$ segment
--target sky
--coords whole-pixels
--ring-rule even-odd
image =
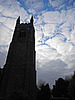
[[[35,33],[35,38],[36,56],[36,63],[37,77],[37,81],[42,80],[50,84],[51,87],[54,83],[55,85],[55,80],[56,80],[60,77],[64,78],[65,76],[73,74],[73,71],[75,71],[75,1],[73,0],[0,0],[0,67],[4,67],[3,66],[5,63],[9,47],[11,40],[12,42],[12,38],[14,31],[15,27],[18,16],[20,16],[21,20],[21,24],[22,22],[26,23],[30,22],[30,19],[33,14],[34,21]]]

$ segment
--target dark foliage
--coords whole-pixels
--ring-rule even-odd
[[[40,89],[38,87],[37,92],[37,100],[49,100],[51,96],[51,91],[49,87],[49,84],[43,85],[43,83]]]
[[[68,95],[67,91],[68,93],[67,89],[68,91],[68,84],[64,79],[60,78],[56,81],[56,82],[54,86],[53,85],[53,90],[52,91],[53,97],[67,97]]]
[[[74,74],[71,79],[69,83],[68,92],[69,95],[71,96],[72,100],[75,100],[75,71]]]
[[[51,97],[55,98],[53,97],[58,98],[62,98],[66,99],[66,98],[70,99],[75,100],[75,73],[74,71],[74,75],[70,76],[72,77],[68,76],[66,79],[60,78],[59,79],[55,81],[55,85],[53,85],[53,88],[51,93],[51,89],[50,89],[48,84],[45,85],[45,83],[43,83],[40,85],[38,86],[41,88],[37,88],[37,100],[50,100]]]

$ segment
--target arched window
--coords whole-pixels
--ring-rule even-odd
[[[23,29],[22,31],[21,29],[20,34],[21,39],[22,37],[26,37],[26,33]]]

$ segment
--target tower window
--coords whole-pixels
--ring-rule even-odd
[[[29,30],[31,28],[26,28]]]
[[[21,30],[20,33],[20,37],[26,37],[26,32],[23,30]]]
[[[17,28],[17,30],[20,30],[20,28]]]

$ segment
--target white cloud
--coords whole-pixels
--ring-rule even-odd
[[[37,62],[38,68],[38,73],[39,81],[41,79],[51,84],[51,86],[52,88],[52,84],[55,82],[53,81],[60,77],[64,77],[66,73],[67,69],[66,68],[67,64],[61,60],[59,59],[55,60],[51,60],[49,61],[45,64],[42,65],[44,66],[41,65],[39,61]],[[44,63],[44,62],[45,61],[41,62]],[[42,66],[42,68],[40,67]]]
[[[0,22],[5,26],[9,28],[10,30],[14,30],[15,25],[16,23],[15,24],[15,19],[14,18],[10,19],[12,18],[0,17]]]
[[[74,65],[75,67],[75,45],[74,47],[75,41],[75,31],[74,33],[75,29],[75,22],[74,15],[75,17],[75,12],[74,8],[72,8],[68,10],[61,10],[61,12],[55,11],[51,12],[53,11],[46,11],[41,13],[41,16],[39,15],[36,23],[34,24],[38,25],[34,27],[36,27],[36,34],[38,38],[37,39],[37,44],[36,49],[38,54],[37,55],[38,64],[37,66],[39,67],[38,70],[39,79],[42,79],[51,83],[51,82],[54,83],[51,80],[56,78],[60,76],[63,77],[66,75],[70,74],[75,70]],[[40,45],[43,43],[48,44],[46,45]],[[48,37],[48,40],[45,41],[46,37]],[[62,67],[64,63],[64,66],[65,64],[64,68]],[[43,42],[38,42],[39,40]],[[42,34],[43,32],[43,36],[42,38]],[[54,66],[59,66],[57,67]],[[43,23],[44,21],[44,25]],[[58,60],[59,58],[59,62]],[[50,82],[49,80],[50,78]],[[52,61],[53,60],[55,61]],[[52,77],[49,77],[50,76]]]
[[[47,36],[52,37],[54,32],[55,32],[56,28],[56,24],[45,24],[43,28],[43,32],[45,36]]]
[[[66,17],[67,11],[65,10],[61,10],[60,17],[60,22],[63,23],[66,21]]]
[[[60,34],[53,37],[53,38],[48,40],[48,41],[45,42],[53,48],[57,49],[57,48],[59,45],[62,46],[59,44],[64,42],[64,36]]]
[[[18,2],[14,0],[10,0],[12,1],[8,0],[7,1],[5,0],[1,0],[0,7],[1,8],[0,11],[0,24],[1,22],[0,27],[0,44],[5,45],[9,44],[11,40],[12,36],[16,23],[16,18],[18,18],[18,16],[21,16],[21,22],[25,20],[26,21],[30,16],[29,17],[26,11],[25,11],[23,7],[20,6],[19,2]]]
[[[42,14],[45,24],[46,23],[60,23],[59,20],[60,13],[58,11],[52,12],[53,11],[49,11]]]
[[[0,51],[4,53],[6,56],[5,51],[7,54],[9,46],[7,45],[0,45]]]
[[[42,24],[43,20],[44,22],[43,16],[38,16],[38,21],[36,18],[36,25]]]
[[[60,7],[63,3],[64,0],[52,0],[54,1],[50,0],[49,1],[50,5],[52,5],[54,7]]]
[[[1,17],[5,17],[8,18],[8,17],[12,19],[13,18],[18,18],[16,17],[21,16],[22,21],[23,20],[27,18],[29,18],[28,15],[27,11],[23,9],[25,8],[21,7],[20,3],[16,0],[6,0],[8,1],[4,0],[3,1],[1,0],[2,2],[1,1],[0,6],[1,10],[0,8]]]
[[[8,50],[8,45],[3,46],[5,45],[0,45],[0,68],[1,66],[2,68],[6,61],[6,58]]]
[[[28,12],[32,14],[35,14],[37,12],[33,9],[28,9]]]
[[[69,0],[69,5],[72,1],[74,0]]]
[[[49,2],[50,6],[51,6],[57,10],[60,10],[61,8],[65,9],[65,8],[69,9],[73,7],[71,4],[73,1],[74,0],[67,0],[69,1],[61,0],[49,0]]]
[[[69,53],[69,52],[72,48],[72,45],[69,43],[60,43],[59,45],[58,43],[57,51],[58,53],[63,54],[65,55]]]
[[[41,15],[43,16],[39,16],[37,20],[37,23],[36,23],[39,27],[39,23],[40,24],[44,23],[42,22],[47,23],[41,27],[43,29],[39,31],[41,31],[41,34],[43,32],[45,36],[49,36],[49,37],[57,33],[57,32],[63,34],[66,39],[67,37],[67,40],[70,40],[70,34],[72,34],[71,30],[72,32],[74,29],[75,19],[74,18],[75,12],[74,8],[66,11],[64,10],[60,11],[62,12],[60,13],[57,11],[54,12],[50,11],[47,12],[46,10],[46,12]]]
[[[37,46],[37,58],[39,62],[41,65],[39,66],[43,67],[43,65],[44,65],[51,60],[55,60],[60,58],[61,56],[61,54],[57,53],[57,51],[52,48],[47,46],[48,45],[39,45],[41,46]]]
[[[71,38],[70,38],[72,43],[74,43],[75,45],[75,28],[71,33]]]
[[[43,5],[43,0],[39,1],[41,0],[26,0],[25,3],[26,7],[29,8],[33,9],[37,11],[41,9],[42,7],[43,9],[44,3]]]
[[[75,7],[75,1],[73,4],[73,7]]]
[[[74,54],[71,54],[71,53],[67,55],[62,56],[61,60],[62,58],[62,61],[67,62],[65,63],[69,66],[67,66],[67,71],[68,69],[72,69],[72,70],[73,72],[74,70],[72,68],[75,66],[75,51]]]
[[[3,54],[2,55],[0,51],[0,67],[4,67],[3,66],[5,63],[6,58]]]
[[[2,24],[1,26],[0,24],[0,45],[6,45],[10,43],[12,36],[12,31],[8,28]]]

